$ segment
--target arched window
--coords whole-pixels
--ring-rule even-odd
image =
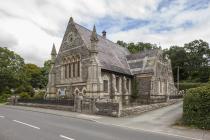
[[[69,70],[69,78],[71,78],[71,63],[68,64]]]
[[[76,70],[75,65],[75,60],[73,63],[73,77],[75,77],[75,68]]]
[[[77,76],[80,77],[80,58],[78,56],[77,63]]]
[[[68,57],[64,57],[62,62],[63,64],[63,75],[65,79],[75,77],[80,77],[80,71],[81,73],[80,66],[80,56],[78,55],[76,56],[70,56],[67,58]]]
[[[64,65],[65,73],[65,79],[67,79],[67,64]]]

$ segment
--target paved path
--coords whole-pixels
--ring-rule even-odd
[[[185,137],[189,137],[197,139],[201,139],[210,140],[210,131],[205,131],[197,129],[188,128],[184,127],[179,127],[174,125],[176,121],[182,117],[182,105],[183,105],[182,101],[175,104],[165,107],[159,109],[144,113],[138,116],[121,118],[116,119],[110,118],[101,118],[97,119],[98,122],[106,124],[110,124],[128,128],[146,131],[172,135],[176,135]]]
[[[178,136],[156,133],[147,131],[139,130],[135,130],[123,127],[115,126],[106,124],[97,123],[97,122],[79,119],[61,115],[53,115],[51,112],[45,113],[38,112],[34,110],[33,111],[23,110],[15,108],[9,108],[4,106],[0,106],[0,140],[188,140],[191,138],[187,138]],[[87,119],[89,116],[92,120],[93,116],[85,115],[81,116]],[[99,118],[94,118],[95,120],[99,120],[104,117],[97,117]],[[116,119],[115,117],[111,119]]]

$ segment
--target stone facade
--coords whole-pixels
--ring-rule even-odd
[[[106,39],[106,32],[101,36],[96,33],[96,29],[94,25],[93,32],[74,22],[72,18],[70,19],[58,53],[57,55],[54,44],[51,53],[52,65],[49,75],[49,80],[47,88],[47,98],[56,98],[63,96],[70,98],[74,98],[78,95],[88,97],[102,99],[110,99],[114,101],[118,101],[124,104],[129,104],[129,99],[132,92],[132,82],[134,77],[138,80],[139,94],[142,95],[168,95],[173,94],[177,91],[174,86],[170,60],[166,57],[162,57],[162,51],[158,49],[152,50],[148,50],[135,54],[130,54],[128,50]]]

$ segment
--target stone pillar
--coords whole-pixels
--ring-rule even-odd
[[[89,50],[90,52],[90,63],[88,67],[88,71],[87,88],[87,94],[88,94],[92,97],[100,97],[100,93],[102,92],[102,84],[101,71],[101,67],[98,59],[97,58],[98,51],[97,46],[97,44],[98,40],[95,26],[94,25],[93,31],[91,35],[90,41],[91,39],[91,45]]]
[[[75,95],[74,104],[74,111],[77,112],[82,112],[82,103],[83,97],[79,95]]]
[[[166,102],[170,101],[169,100],[170,93],[169,92],[169,83],[167,79],[166,84]]]
[[[129,104],[129,99],[128,95],[130,94],[128,94],[127,83],[127,79],[124,75],[123,78],[123,102],[125,105]]]
[[[116,82],[116,77],[113,73],[112,75],[111,86],[111,94],[112,98],[117,100],[117,96],[115,95],[117,95]]]
[[[122,94],[122,77],[119,77],[119,94],[123,95]]]

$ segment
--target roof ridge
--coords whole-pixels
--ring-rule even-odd
[[[113,41],[109,40],[109,39],[105,38],[103,36],[97,33],[97,36],[99,36],[101,39],[111,42],[112,43],[119,46],[122,47],[122,46],[119,45],[119,44],[113,42]],[[75,22],[75,24],[87,30],[90,32],[93,32],[89,29]],[[124,47],[123,47],[124,48]]]

